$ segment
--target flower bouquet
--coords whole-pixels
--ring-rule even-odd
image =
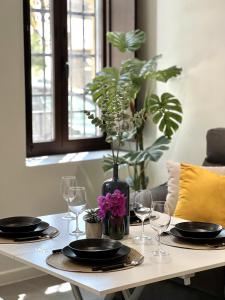
[[[109,227],[108,228],[109,236],[114,239],[122,239],[125,233],[124,218],[126,214],[126,202],[127,200],[125,195],[118,189],[117,189],[112,193],[108,193],[104,196],[98,196],[97,201],[98,201],[99,209],[99,217],[104,221],[104,225]]]

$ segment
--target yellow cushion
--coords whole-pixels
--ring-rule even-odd
[[[174,214],[174,216],[192,221],[200,221],[213,223],[220,224],[225,228],[225,176],[223,175],[216,174],[200,167],[186,164],[181,164],[181,170],[179,184],[179,198]]]

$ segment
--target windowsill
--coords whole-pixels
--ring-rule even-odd
[[[25,162],[27,167],[41,166],[48,165],[52,165],[66,163],[77,162],[93,160],[99,160],[103,158],[105,156],[112,153],[111,150],[102,150],[100,151],[91,151],[75,153],[62,154],[58,155],[53,155],[36,157],[26,158]]]

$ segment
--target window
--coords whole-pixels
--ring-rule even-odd
[[[101,132],[90,121],[84,113],[84,109],[100,114],[89,96],[85,94],[84,87],[102,67],[113,60],[108,54],[113,55],[111,51],[105,46],[105,35],[107,30],[114,30],[112,23],[118,24],[112,14],[117,15],[116,8],[120,10],[121,19],[126,19],[121,13],[121,5],[118,0],[24,0],[24,38],[25,62],[26,108],[27,152],[28,157],[33,156],[103,149],[109,148]],[[129,5],[124,6],[127,13],[132,1],[128,0]],[[121,27],[120,31],[130,30],[132,28],[125,28]],[[128,19],[129,14],[125,14]]]

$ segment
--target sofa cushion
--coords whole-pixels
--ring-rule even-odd
[[[168,193],[166,197],[165,206],[165,211],[171,215],[173,215],[177,204],[179,193],[179,188],[180,168],[180,163],[171,161],[167,161],[167,164],[166,162],[169,177],[168,180]],[[225,175],[225,168],[224,166],[222,167],[201,167],[207,169],[217,174]]]
[[[214,173],[208,170],[201,167],[185,164],[181,164],[180,170],[179,191],[179,197],[175,211],[174,216],[188,220],[194,221],[198,221],[214,223],[221,224],[224,228],[225,224],[225,176]]]

